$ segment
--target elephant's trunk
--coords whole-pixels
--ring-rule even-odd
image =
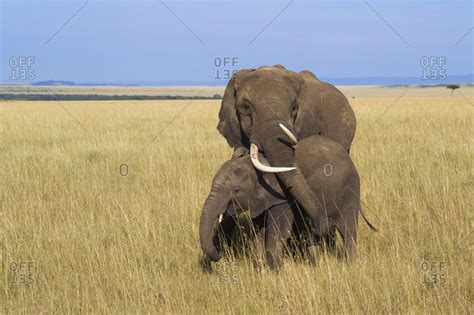
[[[213,242],[214,238],[214,225],[218,217],[226,211],[229,201],[221,196],[225,194],[218,194],[216,187],[213,187],[211,191],[204,204],[201,215],[200,219],[199,234],[201,247],[204,252],[211,260],[216,261],[220,260],[220,255],[218,252],[216,247]]]
[[[278,122],[274,122],[264,127],[266,138],[261,140],[261,144],[265,152],[267,159],[272,167],[294,166],[296,169],[289,172],[277,173],[278,178],[280,179],[285,187],[298,203],[308,214],[311,217],[316,234],[320,234],[320,230],[321,224],[326,224],[323,221],[325,217],[323,208],[313,192],[295,161],[294,151],[291,143],[296,141],[296,137],[290,141],[288,135],[283,131]]]

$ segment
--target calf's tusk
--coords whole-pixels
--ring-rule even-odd
[[[297,168],[293,167],[273,167],[265,165],[260,162],[258,158],[258,148],[255,144],[251,143],[250,148],[250,155],[251,161],[254,167],[259,170],[263,172],[274,173],[291,171]]]

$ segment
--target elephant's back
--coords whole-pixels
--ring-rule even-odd
[[[325,136],[319,135],[315,135],[303,139],[299,141],[295,147],[295,154],[301,154],[305,155],[314,156],[314,160],[319,160],[315,156],[321,157],[322,160],[324,156],[337,156],[343,159],[350,159],[347,153],[342,145],[331,139]]]

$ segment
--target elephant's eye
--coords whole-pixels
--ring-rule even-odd
[[[243,106],[244,114],[248,115],[252,114],[251,113],[250,105],[248,103],[244,103]]]
[[[235,186],[234,188],[233,186],[232,192],[235,194],[239,192],[240,191],[240,187],[239,186]]]
[[[298,110],[298,104],[296,103],[294,103],[291,108],[291,115],[294,119],[296,117]]]

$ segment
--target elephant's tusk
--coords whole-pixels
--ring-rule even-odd
[[[293,144],[297,144],[297,142],[298,142],[296,137],[287,127],[280,123],[279,124],[280,128],[283,130],[293,143]]]
[[[258,148],[255,144],[251,143],[250,148],[250,155],[251,161],[254,167],[259,170],[263,172],[274,173],[291,171],[297,168],[293,167],[273,167],[265,165],[260,162],[258,158]]]
[[[223,219],[223,214],[220,214],[218,219],[218,223],[221,223]]]

